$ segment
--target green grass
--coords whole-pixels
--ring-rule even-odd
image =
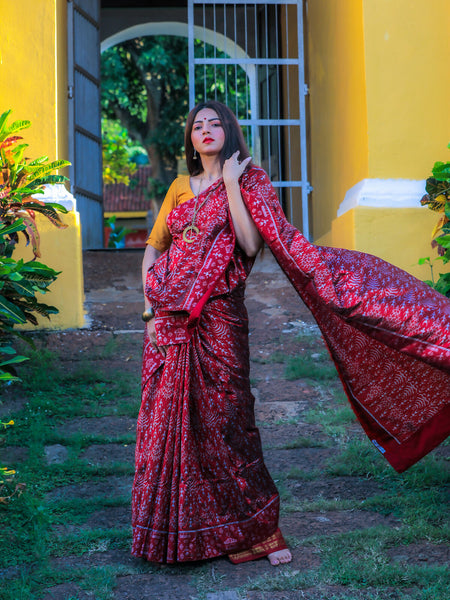
[[[140,403],[140,383],[138,377],[125,371],[111,372],[108,368],[108,359],[117,349],[117,341],[113,337],[104,347],[85,354],[70,365],[70,369],[60,361],[58,355],[41,348],[31,352],[31,359],[21,373],[22,381],[13,388],[15,395],[25,399],[24,407],[10,416],[16,423],[3,435],[3,444],[28,448],[27,458],[16,467],[16,477],[1,491],[4,495],[13,490],[18,481],[27,485],[23,493],[14,497],[10,504],[0,506],[2,541],[0,545],[0,568],[18,568],[20,575],[2,583],[2,599],[39,598],[39,589],[66,579],[66,575],[50,572],[49,561],[51,557],[88,553],[97,548],[130,548],[130,528],[103,530],[81,530],[75,535],[56,538],[52,531],[52,526],[70,523],[75,526],[84,523],[91,513],[109,506],[129,506],[129,497],[96,498],[46,501],[46,494],[62,486],[80,483],[102,481],[105,477],[122,476],[133,477],[134,464],[119,462],[99,466],[89,464],[80,457],[82,450],[94,444],[133,444],[135,440],[134,432],[124,432],[117,435],[86,435],[81,432],[73,434],[64,432],[64,424],[75,417],[131,416],[136,419]],[[112,569],[89,569],[89,576],[78,578],[81,586],[94,591],[96,599],[109,599],[115,577]],[[68,449],[68,458],[63,464],[46,464],[44,446],[60,444]],[[24,570],[22,565],[28,565],[30,569]]]
[[[268,356],[252,356],[251,361],[255,363],[262,364],[269,364],[278,363],[282,364],[286,362],[287,358],[283,352],[279,351],[276,351]]]
[[[322,352],[316,358],[306,355],[301,355],[289,358],[287,362],[285,373],[286,380],[294,380],[303,378],[320,382],[333,380],[339,378],[333,363],[326,354]]]
[[[16,575],[2,580],[2,600],[40,600],[43,590],[50,586],[72,581],[100,600],[110,600],[114,595],[115,578],[119,574],[164,573],[168,576],[187,577],[197,591],[196,600],[205,600],[208,592],[229,589],[232,576],[224,576],[214,562],[166,568],[144,563],[100,567],[55,569],[50,561],[68,556],[90,556],[98,552],[117,550],[129,552],[131,536],[130,527],[88,528],[92,515],[110,507],[130,507],[130,497],[121,491],[109,496],[66,498],[57,495],[58,488],[81,483],[100,483],[108,477],[132,477],[133,465],[126,462],[110,462],[105,465],[88,464],[81,455],[85,449],[96,444],[134,444],[134,431],[103,434],[65,431],[65,424],[74,418],[120,416],[136,418],[140,402],[139,377],[125,371],[111,373],[107,362],[124,347],[112,336],[103,346],[95,347],[76,358],[69,370],[53,352],[37,349],[23,374],[23,383],[13,388],[25,401],[23,408],[11,415],[16,425],[2,432],[3,445],[27,446],[28,457],[16,466],[18,472],[10,487],[12,492],[16,481],[24,482],[27,488],[8,505],[0,505],[1,534],[0,567]],[[331,535],[294,536],[288,531],[288,540],[297,555],[311,553],[318,558],[317,566],[307,569],[288,566],[273,570],[234,589],[245,599],[246,590],[295,591],[313,589],[325,600],[446,600],[450,595],[448,572],[443,565],[430,562],[403,564],[389,559],[389,552],[394,549],[400,554],[412,544],[444,545],[449,541],[447,494],[449,479],[447,460],[432,454],[403,474],[397,474],[367,439],[355,431],[355,418],[340,387],[333,365],[313,336],[308,336],[305,356],[288,359],[297,377],[307,378],[317,391],[319,399],[313,409],[287,422],[312,424],[321,431],[317,439],[311,435],[287,439],[276,449],[331,448],[334,452],[326,462],[304,468],[294,464],[273,474],[281,497],[281,514],[293,519],[297,513],[319,513],[325,516],[345,511],[350,514],[375,513],[389,518],[389,524]],[[301,498],[302,486],[323,478],[376,483],[371,495],[363,499],[344,496]],[[46,465],[45,445],[60,444],[67,448],[69,458],[62,464]],[[274,353],[263,362],[286,362],[281,353]],[[320,351],[320,359],[309,356]]]
[[[300,436],[292,440],[288,441],[280,447],[285,449],[308,448],[324,448],[329,447],[329,443],[325,441],[318,440],[310,437]]]

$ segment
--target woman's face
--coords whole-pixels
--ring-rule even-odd
[[[225,135],[220,118],[216,112],[210,108],[203,108],[195,116],[191,133],[191,140],[195,150],[201,155],[214,155],[219,154],[223,147],[225,140]]]

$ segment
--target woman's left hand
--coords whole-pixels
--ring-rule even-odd
[[[222,172],[223,178],[225,184],[235,182],[237,182],[244,171],[246,167],[251,160],[251,157],[246,158],[241,162],[239,162],[238,157],[241,151],[237,150],[229,159],[227,159],[224,163]]]

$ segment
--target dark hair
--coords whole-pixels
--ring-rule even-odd
[[[191,176],[199,175],[202,171],[202,166],[200,156],[194,157],[194,148],[191,139],[191,134],[196,114],[202,109],[209,108],[215,111],[220,119],[224,130],[225,138],[224,145],[220,153],[220,164],[222,168],[225,160],[238,150],[240,151],[239,160],[241,161],[250,156],[241,128],[233,112],[225,105],[217,101],[212,100],[197,104],[189,113],[187,118],[185,130],[185,148],[187,168]]]

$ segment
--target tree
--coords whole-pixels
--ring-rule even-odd
[[[187,54],[187,39],[171,36],[153,36],[133,39],[114,46],[103,53],[101,70],[102,78],[102,113],[105,118],[119,121],[126,129],[130,137],[141,144],[147,152],[152,169],[152,176],[167,186],[176,174],[178,158],[181,156],[183,144],[183,122],[188,109]]]
[[[188,43],[186,38],[171,36],[149,36],[126,41],[111,48],[102,54],[101,70],[102,76],[102,114],[104,123],[114,121],[125,131],[123,139],[128,136],[143,147],[147,153],[152,169],[151,187],[155,196],[163,196],[177,172],[177,163],[183,152],[183,125],[188,109]],[[210,97],[226,103],[241,116],[249,117],[249,88],[247,76],[243,68],[230,65],[198,66],[196,70],[196,103]],[[224,58],[229,56],[209,44],[195,40],[195,52],[197,56]],[[102,127],[104,138],[109,138],[104,147],[112,149],[117,142],[117,136],[113,137],[110,132],[114,129]],[[120,169],[115,163],[113,170],[116,175]],[[121,150],[123,158],[125,149],[122,143]]]

